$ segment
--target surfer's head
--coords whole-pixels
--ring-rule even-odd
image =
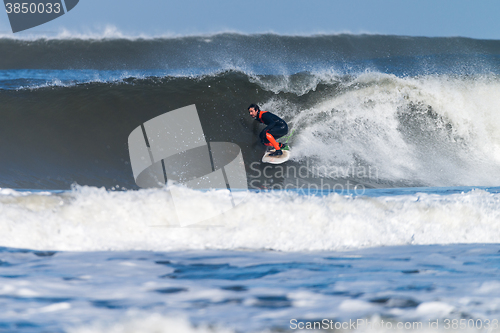
[[[251,104],[248,108],[249,113],[252,117],[256,118],[257,117],[260,110],[259,106],[255,104]]]

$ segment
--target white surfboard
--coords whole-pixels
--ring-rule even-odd
[[[276,164],[280,164],[285,162],[289,160],[290,156],[290,150],[282,150],[283,154],[279,156],[268,156],[276,150],[272,149],[271,150],[267,150],[262,159],[262,162],[265,163]]]

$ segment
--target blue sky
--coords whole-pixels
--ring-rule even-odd
[[[250,1],[234,0],[187,0],[177,1],[155,0],[80,0],[79,4],[67,14],[53,21],[27,31],[31,34],[59,33],[64,30],[73,34],[101,34],[105,31],[116,31],[129,36],[143,35],[147,36],[207,34],[226,31],[249,33],[258,33],[271,32],[282,34],[351,33],[370,33],[415,36],[460,36],[484,39],[500,39],[500,0],[302,0],[254,0]],[[0,32],[5,35],[11,32],[6,13],[0,13]]]

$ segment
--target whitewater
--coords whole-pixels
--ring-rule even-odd
[[[183,229],[176,220],[176,209],[166,188],[135,191],[107,191],[103,188],[87,187],[75,187],[72,191],[61,193],[41,192],[37,193],[2,190],[0,231],[3,236],[3,246],[41,250],[64,251],[117,251],[136,250],[159,251],[203,250],[303,251],[330,251],[382,246],[469,243],[496,243],[500,236],[499,232],[500,196],[495,189],[477,189],[455,193],[441,193],[436,189],[429,193],[421,192],[393,195],[369,191],[359,196],[334,193],[326,195],[310,195],[287,191],[251,192],[234,193],[244,202],[234,209],[207,222],[205,227],[198,225]],[[201,216],[219,201],[227,190],[200,193],[195,190],[184,189],[185,201],[196,201],[195,212]],[[281,213],[276,216],[265,209],[256,212],[255,208],[262,200],[270,207],[280,207]]]

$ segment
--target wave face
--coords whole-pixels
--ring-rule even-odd
[[[129,162],[127,139],[130,132],[142,123],[161,114],[187,105],[196,104],[207,140],[237,143],[242,149],[250,188],[261,188],[273,185],[296,187],[306,184],[333,186],[350,182],[370,187],[431,186],[496,186],[500,179],[500,120],[498,114],[500,79],[500,42],[455,38],[409,38],[390,36],[355,36],[349,35],[298,37],[291,36],[222,34],[213,36],[152,39],[44,39],[30,40],[0,39],[0,47],[5,55],[0,60],[0,114],[3,120],[0,124],[0,187],[46,189],[69,189],[71,184],[136,189]],[[287,164],[292,171],[273,167],[264,175],[264,167],[258,163],[264,151],[257,139],[261,127],[246,114],[249,103],[257,103],[284,118],[294,132],[289,142],[295,157]]]

